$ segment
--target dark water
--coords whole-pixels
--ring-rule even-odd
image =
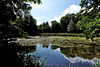
[[[0,42],[0,67],[42,67],[37,63],[39,62],[37,60],[40,59],[36,57],[38,56],[34,56],[34,57],[36,59],[32,60],[28,54],[28,53],[33,52],[35,51],[35,47],[29,46],[20,46],[19,44],[13,43],[8,43],[4,41],[5,42]],[[35,62],[35,64],[34,62],[33,64],[33,60]],[[25,55],[26,53],[26,57]],[[37,62],[36,62],[35,61],[37,61]]]
[[[56,46],[52,46],[51,44],[48,46],[43,45],[39,44],[36,45],[38,46],[31,46],[27,47],[29,46],[24,47],[26,46],[21,46],[15,43],[10,44],[3,42],[5,43],[0,43],[0,60],[1,64],[0,62],[0,67],[7,67],[5,66],[12,67],[39,67],[39,66],[38,62],[34,63],[32,62],[35,60],[36,61],[41,60],[43,61],[44,59],[44,62],[47,62],[46,67],[92,67],[92,64],[97,64],[99,60],[100,63],[100,46],[94,46],[86,48],[80,47],[72,47],[64,48]],[[33,56],[34,54],[38,54],[38,56],[34,56],[34,58]],[[32,60],[32,58],[31,60],[32,56],[34,60]],[[30,54],[31,56],[31,57],[29,56]],[[39,56],[41,57],[38,57]]]
[[[70,48],[63,48],[55,46],[50,45],[48,46],[37,45],[36,48],[35,52],[31,52],[32,54],[37,53],[40,55],[42,60],[46,58],[47,58],[46,62],[47,61],[46,67],[92,67],[92,64],[98,63],[100,57],[99,48],[95,47],[87,48],[76,48],[78,47]]]

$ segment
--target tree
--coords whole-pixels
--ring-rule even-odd
[[[67,28],[65,27],[67,27],[69,23],[69,20],[68,16],[70,14],[68,14],[64,16],[63,16],[60,21],[61,24],[63,29],[63,32],[67,32]]]
[[[67,28],[67,31],[73,33],[75,32],[76,28],[76,24],[72,21],[73,22],[69,22],[69,24]]]
[[[44,27],[43,30],[45,33],[51,33],[51,27],[50,27],[48,22],[46,22]]]
[[[30,15],[30,16],[25,17],[23,21],[22,27],[21,28],[30,35],[37,35],[38,33],[38,29],[36,24],[36,20]]]
[[[84,9],[81,10],[81,14],[82,12],[84,16],[88,16],[89,20],[90,19],[96,18],[97,14],[99,17],[98,13],[100,13],[100,0],[81,0],[80,6],[82,6],[80,7]]]
[[[81,28],[80,29],[81,31],[82,29],[85,34],[87,40],[88,39],[90,38],[93,42],[93,38],[97,35],[98,35],[98,34],[100,30],[100,19],[94,18],[96,19],[90,19],[87,17],[82,17],[84,18],[80,21],[79,21],[77,25]]]
[[[21,26],[22,21],[21,23],[20,19],[16,19],[15,21],[10,21],[9,30],[9,34],[6,36],[11,37],[24,37],[28,35],[28,33],[22,30],[24,29],[21,28],[22,24]]]
[[[58,33],[62,32],[62,29],[61,24],[56,21],[51,21],[52,27],[52,32],[54,33]]]
[[[39,33],[51,33],[51,28],[48,23],[49,22],[42,22],[44,23],[38,26]]]
[[[0,34],[1,32],[0,37],[2,39],[6,39],[6,41],[9,36],[9,31],[10,33],[11,31],[10,30],[11,26],[12,27],[10,23],[12,23],[9,21],[14,21],[19,18],[20,18],[20,19],[26,15],[26,12],[28,15],[29,11],[30,9],[31,11],[31,7],[30,4],[26,3],[28,2],[32,2],[40,4],[42,2],[39,0],[0,0],[0,8],[3,10],[0,10],[0,16],[1,14],[0,19],[0,28],[3,30],[0,30]],[[18,28],[17,26],[16,28]],[[11,32],[10,35],[11,34],[12,34]]]
[[[41,23],[38,27],[38,31],[39,33],[43,33],[43,25]]]
[[[82,9],[80,12],[82,17],[81,21],[78,22],[78,26],[81,27],[79,28],[83,30],[87,39],[89,39],[90,38],[93,42],[93,39],[97,34],[98,33],[100,32],[100,5],[99,7],[100,3],[100,0],[81,0],[81,2],[80,7],[81,5]],[[84,10],[83,8],[84,7]]]
[[[60,22],[63,29],[63,32],[67,32],[67,29],[69,22],[74,21],[75,21],[75,14],[71,13],[73,14],[67,14],[61,18]]]

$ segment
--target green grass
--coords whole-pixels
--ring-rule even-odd
[[[100,37],[98,37],[94,38],[94,40],[92,43],[91,40],[86,40],[86,38],[84,37],[80,37],[66,36],[30,36],[29,39],[25,38],[24,39],[18,38],[19,44],[20,42],[22,46],[22,44],[29,46],[32,46],[33,44],[33,46],[37,44],[37,43],[46,44],[44,45],[49,45],[51,43],[53,45],[59,46],[62,47],[72,47],[76,46],[83,47],[87,47],[95,45],[99,45],[100,47]]]
[[[70,36],[79,37],[83,37],[85,35],[82,33],[40,33],[41,36]]]

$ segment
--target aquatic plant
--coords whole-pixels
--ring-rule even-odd
[[[98,60],[96,60],[98,61],[93,64],[92,63],[92,67],[100,67],[100,61]]]

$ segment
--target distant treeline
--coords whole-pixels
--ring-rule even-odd
[[[86,38],[89,39],[93,40],[96,35],[97,37],[99,32],[100,34],[100,5],[99,7],[100,3],[100,0],[81,0],[81,1],[80,5],[82,9],[76,14],[72,13],[73,14],[66,14],[65,16],[61,17],[60,22],[54,21],[56,20],[52,21],[51,22],[51,26],[47,23],[49,22],[42,22],[44,23],[38,26],[36,24],[36,18],[35,20],[33,16],[31,16],[30,10],[32,9],[31,5],[26,2],[30,2],[31,3],[33,1],[35,5],[37,2],[37,4],[41,4],[41,0],[24,0],[18,1],[19,0],[14,1],[10,0],[8,1],[4,0],[0,0],[0,6],[2,9],[0,12],[0,39],[7,40],[7,38],[12,37],[23,37],[29,35],[38,35],[40,33],[67,33],[65,32],[70,33],[82,33],[82,32],[84,33]]]
[[[67,36],[80,37],[84,37],[84,33],[39,33],[40,36]]]
[[[78,25],[77,27],[77,23],[80,19],[81,21],[81,16],[78,15],[80,14],[76,14],[72,13],[73,14],[67,14],[60,19],[60,22],[55,21],[57,20],[51,21],[51,27],[48,22],[43,22],[43,24],[39,25],[38,28],[39,33],[66,33],[64,32],[71,33],[82,33],[83,31],[79,29]]]
[[[36,22],[36,19],[32,18],[34,17],[30,15],[25,16],[21,18],[19,18],[14,21],[11,20],[9,24],[7,25],[9,26],[4,28],[5,32],[4,31],[0,32],[0,34],[4,35],[4,33],[6,37],[7,34],[7,37],[22,37],[30,35],[32,36],[37,35],[40,33],[67,33],[65,32],[70,33],[82,33],[83,31],[78,28],[77,23],[81,18],[78,14],[72,14],[74,13],[70,14],[67,14],[60,19],[60,22],[55,21],[51,21],[51,27],[48,22],[43,22],[43,24],[39,25],[40,26],[36,25],[37,20]]]

